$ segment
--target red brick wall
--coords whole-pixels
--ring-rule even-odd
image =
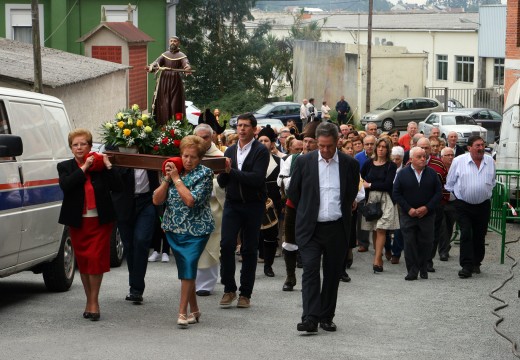
[[[147,65],[147,45],[141,45],[137,46],[133,46],[129,47],[129,66],[133,66],[129,71],[129,106],[137,103],[142,110],[147,109],[148,106],[147,101],[147,73],[145,69]]]
[[[92,46],[92,58],[94,58],[121,64],[122,62],[122,51],[120,46]]]
[[[520,13],[518,0],[514,1],[508,1],[507,8],[506,46],[506,63],[508,59],[513,60],[520,61]],[[507,64],[505,71],[504,96],[506,100],[508,91],[512,85],[519,77],[520,73],[520,69],[507,69]]]

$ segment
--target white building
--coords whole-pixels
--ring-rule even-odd
[[[495,39],[500,39],[502,31],[505,39],[505,7],[501,5],[490,6],[493,11],[477,13],[416,13],[374,14],[372,24],[372,45],[402,46],[412,53],[427,53],[426,81],[425,88],[471,89],[499,87],[503,85],[503,78],[505,50],[483,51],[493,45],[492,41],[481,45],[479,51],[479,31],[495,35]],[[322,26],[322,37],[320,41],[351,44],[367,45],[368,14],[339,14],[313,14],[310,19],[305,19],[304,23],[316,21]],[[269,21],[272,25],[272,33],[278,37],[288,36],[288,30],[295,20],[291,14],[254,12],[255,20],[246,24],[250,27],[255,27],[259,23]],[[473,106],[473,99],[458,99],[468,106]],[[410,93],[409,96],[425,96],[426,90],[421,93]],[[363,63],[361,71],[366,73],[366,63]],[[370,107],[379,105],[372,103]],[[500,95],[501,88],[496,93]],[[393,66],[399,66],[398,62]],[[362,104],[358,103],[360,109]]]

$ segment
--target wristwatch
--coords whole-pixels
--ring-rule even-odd
[[[163,182],[172,183],[172,179],[170,177],[166,176],[165,175],[162,179]]]

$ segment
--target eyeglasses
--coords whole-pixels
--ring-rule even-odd
[[[77,144],[72,144],[71,147],[74,148],[84,147],[90,145],[87,143],[75,143]]]

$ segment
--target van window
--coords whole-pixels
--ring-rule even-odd
[[[0,100],[0,134],[10,134],[9,124],[6,111],[4,102]]]
[[[21,102],[10,101],[11,126],[14,134],[22,137],[24,144],[24,152],[22,156],[23,160],[29,160],[52,159],[52,146],[49,134],[49,130],[47,124],[43,115],[42,106],[38,104]]]
[[[68,135],[69,131],[68,124],[68,120],[65,112],[63,108],[46,105],[44,105],[44,109],[46,118],[48,122],[48,127],[51,133],[53,152],[56,158],[70,158],[70,150],[68,147],[64,147],[63,144],[68,144]]]

